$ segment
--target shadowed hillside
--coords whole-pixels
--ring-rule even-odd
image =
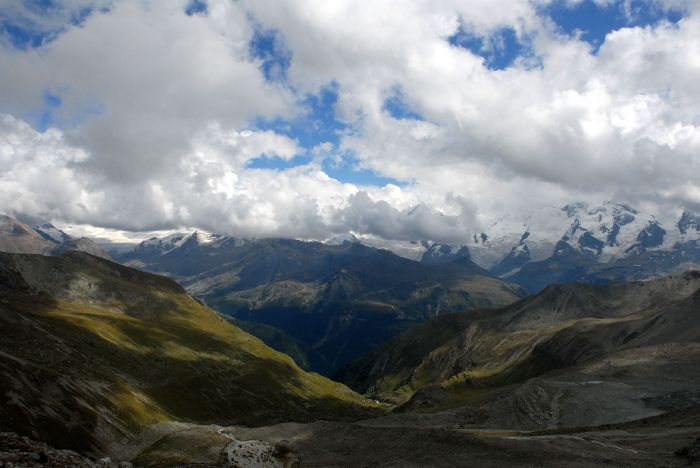
[[[500,306],[517,300],[523,294],[519,288],[492,277],[469,260],[445,264],[425,264],[406,259],[389,252],[350,242],[338,245],[282,239],[239,240],[225,237],[196,233],[177,237],[145,241],[136,249],[118,258],[123,262],[148,271],[165,273],[178,281],[214,309],[233,318],[235,323],[277,349],[290,354],[302,366],[329,375],[340,367],[382,344],[411,326],[441,314],[475,308]]]
[[[552,399],[562,398],[560,408],[571,412],[560,420],[570,425],[585,425],[582,418],[596,414],[618,421],[656,414],[667,406],[674,408],[700,401],[700,369],[695,363],[700,354],[700,328],[700,272],[690,272],[656,280],[603,286],[577,285],[550,286],[537,295],[501,309],[448,315],[431,320],[410,330],[341,371],[337,376],[356,390],[407,404],[404,409],[472,403],[502,427],[547,425],[548,416],[538,413],[544,406],[549,413]],[[517,420],[502,420],[508,415],[520,414]],[[550,377],[559,383],[544,383]],[[595,382],[587,386],[580,383]]]
[[[166,278],[134,270],[84,253],[69,252],[58,257],[0,253],[0,379],[4,382],[0,396],[1,429],[35,436],[60,448],[66,447],[93,454],[118,453],[135,442],[146,427],[175,420],[203,423],[258,425],[288,420],[308,421],[323,418],[354,418],[368,414],[370,403],[342,385],[300,370],[289,357],[276,352],[191,298],[178,284]]]

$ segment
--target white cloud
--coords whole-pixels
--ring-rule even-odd
[[[260,16],[280,28],[295,56],[289,76],[299,86],[332,80],[339,84],[341,113],[361,130],[343,139],[342,149],[355,151],[364,166],[393,177],[411,180],[435,190],[450,184],[450,175],[434,184],[430,174],[445,165],[452,178],[467,181],[474,176],[494,178],[479,193],[464,187],[458,193],[468,194],[483,210],[492,198],[507,190],[513,176],[531,180],[532,187],[545,181],[569,189],[569,196],[626,196],[634,200],[659,199],[658,192],[667,185],[700,182],[692,169],[697,165],[698,101],[700,27],[698,14],[682,20],[677,26],[662,22],[654,27],[625,28],[610,34],[597,56],[591,55],[590,46],[576,39],[558,35],[547,23],[538,20],[528,2],[515,3],[504,18],[500,13],[488,14],[489,24],[482,17],[488,9],[466,8],[447,2],[427,5],[417,1],[397,12],[389,3],[373,3],[373,9],[359,2],[309,15],[310,8],[293,6],[274,11],[264,3],[254,2]],[[513,67],[503,71],[486,70],[481,59],[468,51],[448,45],[445,38],[456,30],[460,13],[463,22],[480,24],[484,30],[509,24],[534,37],[534,44],[543,66],[532,68]],[[395,120],[382,108],[384,98],[398,85],[414,110],[430,121]]]
[[[502,212],[535,212],[539,206],[618,198],[659,207],[697,206],[700,187],[700,4],[696,1],[669,0],[659,7],[687,8],[694,13],[679,22],[611,31],[595,56],[583,40],[563,34],[537,10],[549,1],[509,0],[494,8],[492,1],[411,1],[401,5],[388,1],[209,1],[207,15],[185,16],[185,2],[116,1],[108,11],[92,13],[80,26],[67,26],[53,40],[36,49],[17,50],[6,44],[0,47],[0,166],[0,206],[5,212],[131,230],[188,226],[241,235],[269,235],[320,238],[347,230],[401,240],[426,237],[455,242]],[[349,127],[336,147],[328,142],[304,149],[294,138],[253,128],[256,117],[292,117],[302,112],[299,98],[333,84],[338,91],[337,114]],[[531,47],[532,56],[504,70],[490,70],[482,57],[447,42],[460,28],[485,36],[510,27]],[[292,56],[286,82],[266,82],[258,60],[250,58],[251,16],[264,27],[276,30]],[[333,180],[322,171],[321,159],[342,157],[347,151],[355,155],[360,167],[406,182],[406,186],[362,187]],[[63,100],[53,117],[64,130],[35,131],[22,121],[43,108],[42,97],[48,90]],[[263,155],[289,160],[308,149],[313,161],[301,167],[277,171],[249,168],[248,161]],[[72,15],[70,7],[45,20],[15,2],[9,12],[40,29],[52,30]],[[398,90],[409,109],[425,119],[395,119],[383,104]]]
[[[20,52],[5,48],[0,55],[0,80],[6,84],[0,92],[0,100],[7,103],[5,112],[19,113],[23,109],[39,109],[41,95],[47,90],[59,95],[63,101],[58,118],[68,122],[67,138],[73,143],[89,150],[92,156],[88,163],[111,179],[142,180],[167,168],[179,157],[192,134],[215,122],[227,128],[243,128],[255,114],[273,116],[290,112],[292,96],[283,89],[266,83],[257,63],[248,57],[248,45],[252,31],[245,13],[235,2],[212,3],[210,15],[187,16],[184,12],[185,2],[115,2],[110,11],[93,13],[80,27],[70,27],[53,41],[38,49]]]

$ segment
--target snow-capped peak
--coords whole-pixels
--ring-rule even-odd
[[[154,248],[159,250],[166,251],[171,249],[177,246],[180,241],[185,237],[189,235],[185,233],[174,233],[163,237],[153,237],[149,239],[143,241],[139,244],[139,248]]]
[[[344,234],[337,235],[330,238],[324,240],[323,243],[330,245],[342,245],[348,243],[361,243],[361,240],[353,233],[349,232]]]
[[[142,241],[136,249],[143,249],[154,250],[162,255],[167,254],[177,249],[184,247],[201,246],[205,245],[212,246],[227,240],[234,240],[233,245],[239,245],[242,241],[217,234],[210,233],[203,231],[194,231],[188,233],[176,232],[163,237],[155,237]]]
[[[58,244],[62,243],[71,239],[71,237],[63,231],[48,223],[38,226],[34,226],[33,229],[40,235],[45,239]]]
[[[677,224],[677,227],[680,233],[685,235],[692,231],[700,232],[700,216],[685,210]]]
[[[189,236],[200,245],[207,244],[212,244],[217,242],[225,238],[224,236],[218,234],[210,233],[203,231],[195,231]]]
[[[421,259],[421,262],[426,263],[441,263],[450,262],[456,260],[469,260],[471,259],[468,247],[465,245],[457,245],[433,243],[424,253]]]
[[[601,261],[623,256],[637,248],[661,245],[663,241],[664,233],[649,226],[659,226],[653,215],[641,212],[623,203],[606,202],[599,206],[590,209],[586,203],[579,203],[567,205],[561,209],[572,221],[561,240],[579,251],[599,257]],[[646,242],[647,236],[640,240],[640,235],[646,228],[649,235],[653,232],[654,241]],[[657,242],[660,235],[662,242]]]

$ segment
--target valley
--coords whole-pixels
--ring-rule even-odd
[[[513,302],[525,294],[520,288],[493,277],[469,260],[440,264],[420,263],[396,255],[388,251],[348,242],[338,245],[282,239],[260,239],[244,240],[194,233],[183,236],[173,244],[156,239],[144,242],[132,251],[114,257],[124,263],[150,272],[166,274],[179,282],[191,293],[273,347],[291,355],[305,368],[328,375],[415,324],[441,314],[475,308],[500,306]]]
[[[498,280],[470,260],[466,250],[434,249],[421,263],[353,242],[332,245],[280,239],[242,240],[196,234],[173,239],[171,244],[141,245],[142,252],[120,261],[147,270],[166,272],[170,278],[137,270],[91,253],[53,248],[35,253],[0,253],[0,370],[5,386],[0,407],[0,461],[39,466],[38,460],[82,466],[421,466],[682,466],[699,459],[700,349],[700,273],[690,271],[633,282],[551,285],[528,297],[516,286]],[[333,380],[298,367],[322,368]],[[93,244],[63,239],[61,244],[79,247]],[[35,236],[23,228],[14,236]],[[333,362],[327,356],[346,356]]]
[[[293,0],[0,0],[0,468],[595,468],[700,467],[700,0]]]
[[[44,442],[90,454],[106,453],[131,458],[135,443],[144,429],[173,421],[195,421],[206,424],[259,424],[291,419],[307,422],[321,418],[357,418],[379,410],[377,405],[337,383],[299,369],[290,358],[267,347],[257,339],[241,331],[187,295],[179,285],[163,277],[142,273],[84,253],[70,252],[57,257],[0,253],[0,317],[3,333],[0,339],[0,370],[4,384],[0,414],[5,430],[34,435]]]
[[[502,306],[556,283],[604,284],[647,279],[683,271],[700,265],[700,223],[697,216],[686,210],[674,227],[663,227],[654,215],[642,212],[626,204],[609,202],[593,208],[582,202],[546,212],[560,228],[540,231],[534,221],[522,224],[507,216],[463,244],[441,244],[422,239],[405,246],[396,243],[388,246],[406,257],[372,247],[372,241],[355,236],[334,238],[324,243],[277,239],[240,239],[201,232],[179,233],[167,237],[149,239],[130,249],[111,252],[115,259],[133,267],[169,276],[181,283],[191,293],[273,347],[292,356],[300,366],[330,376],[355,359],[411,327],[437,315],[473,309]]]

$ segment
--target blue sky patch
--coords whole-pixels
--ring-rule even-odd
[[[259,25],[255,24],[255,31],[249,45],[250,53],[253,58],[258,59],[262,61],[261,69],[266,79],[272,82],[286,80],[286,73],[291,63],[292,55],[277,31],[268,29],[264,29]]]
[[[626,12],[624,2],[617,2],[607,5],[600,5],[591,0],[584,0],[578,4],[573,6],[567,4],[566,0],[557,0],[543,9],[541,13],[550,16],[564,33],[573,35],[580,31],[582,39],[591,44],[594,53],[596,53],[604,41],[607,34],[620,28],[653,25],[663,21],[676,23],[684,17],[684,12],[679,10],[664,10],[658,2],[647,0],[632,0]]]
[[[23,116],[37,131],[42,132],[53,126],[56,126],[57,121],[56,112],[62,104],[62,101],[59,95],[47,90],[45,90],[42,96],[42,108],[36,111],[28,112]]]
[[[466,49],[483,58],[488,69],[501,70],[506,68],[513,64],[516,59],[528,51],[529,47],[521,42],[515,30],[511,28],[503,28],[495,32],[488,36],[480,36],[476,35],[463,26],[460,26],[459,30],[453,35],[448,38],[449,43],[454,46]]]
[[[208,7],[206,1],[200,0],[191,0],[188,4],[185,9],[185,13],[190,16],[197,14],[206,14],[208,11]]]
[[[383,109],[389,113],[394,119],[399,119],[424,120],[422,116],[410,109],[404,94],[400,88],[395,88],[392,94],[384,102]]]
[[[359,160],[350,154],[345,154],[341,162],[333,161],[329,159],[325,160],[322,165],[323,171],[331,177],[342,182],[358,185],[373,186],[384,186],[388,184],[393,184],[399,186],[406,186],[406,183],[393,178],[383,176],[371,170],[358,168]]]
[[[49,39],[54,33],[50,32],[41,33],[33,31],[29,28],[7,22],[3,20],[0,26],[3,36],[9,39],[10,44],[17,49],[22,49],[35,48],[41,46],[44,41]]]
[[[261,169],[284,170],[310,163],[314,159],[311,150],[322,143],[330,143],[334,149],[338,147],[341,135],[349,131],[351,127],[336,118],[335,108],[338,97],[338,84],[332,83],[315,95],[308,95],[300,102],[306,112],[292,120],[278,119],[274,120],[258,119],[255,123],[255,127],[260,130],[271,130],[297,140],[306,153],[287,160],[277,157],[261,156],[250,161],[247,167]],[[330,157],[323,160],[322,169],[331,177],[342,182],[363,185],[383,186],[390,183],[402,186],[407,184],[392,178],[384,177],[371,170],[358,168],[358,160],[350,154],[345,154],[340,162]],[[414,115],[400,101],[392,102],[389,105],[397,115]]]
[[[312,159],[310,155],[297,155],[292,158],[287,160],[277,156],[261,156],[249,161],[247,165],[248,168],[257,169],[263,169],[284,170],[289,169],[310,163]]]
[[[39,47],[43,44],[52,40],[62,31],[71,25],[80,25],[92,14],[93,8],[88,6],[66,11],[60,1],[50,0],[23,0],[22,5],[34,15],[50,18],[57,15],[61,17],[67,14],[68,23],[53,29],[42,29],[29,18],[25,17],[10,17],[4,14],[0,7],[0,34],[6,38],[13,47],[24,50]]]
[[[332,83],[315,95],[306,95],[300,102],[300,106],[305,110],[302,114],[291,120],[279,119],[258,119],[255,123],[255,127],[262,130],[271,130],[298,140],[301,146],[309,149],[321,143],[328,142],[338,145],[340,134],[348,130],[349,126],[336,118],[335,107],[338,97],[338,84]]]

